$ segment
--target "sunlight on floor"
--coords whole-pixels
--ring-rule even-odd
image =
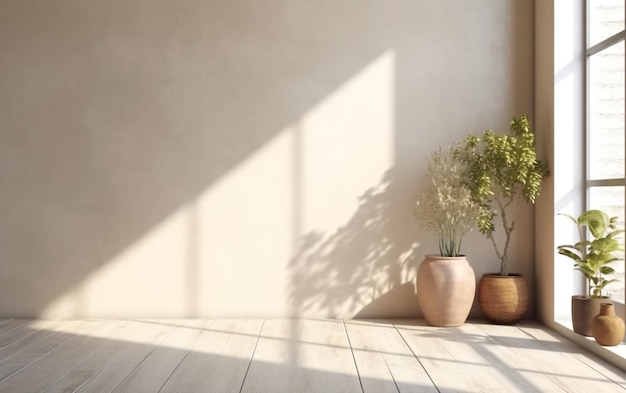
[[[55,389],[73,391],[81,385],[84,391],[158,391],[161,387],[166,391],[203,391],[208,386],[222,386],[225,391],[327,391],[337,389],[348,392],[419,391],[453,390],[461,392],[505,390],[515,392],[597,389],[608,392],[621,392],[626,385],[622,371],[603,362],[546,328],[531,322],[513,326],[500,326],[483,323],[467,323],[457,328],[438,328],[425,325],[424,320],[338,320],[258,319],[165,320],[101,320],[49,321],[0,320],[0,390],[9,391],[27,386],[35,392],[53,383]]]

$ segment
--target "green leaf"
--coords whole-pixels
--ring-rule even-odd
[[[598,238],[603,236],[609,226],[610,220],[607,214],[602,211],[595,209],[589,210],[580,215],[577,221],[579,225],[583,226],[587,226],[589,230],[594,238]]]
[[[466,183],[475,201],[482,206],[483,210],[476,220],[476,224],[481,233],[492,240],[496,253],[502,264],[507,260],[508,247],[514,227],[516,208],[522,200],[533,204],[540,192],[543,179],[550,173],[542,162],[537,159],[535,144],[535,136],[531,131],[531,123],[528,116],[512,117],[509,134],[497,134],[492,130],[483,131],[482,137],[468,135],[463,146],[455,150],[455,154],[469,167]],[[505,238],[500,246],[493,236],[497,228],[503,230]]]
[[[616,279],[612,279],[610,280],[605,280],[599,287],[600,289],[604,289],[607,285],[618,282],[620,281]]]
[[[578,222],[576,218],[569,214],[565,213],[557,213],[557,215],[560,215],[569,218],[573,223],[578,224]]]
[[[616,270],[609,266],[602,266],[600,269],[601,274],[606,275],[613,274],[615,271]]]
[[[581,262],[582,261],[581,257],[577,254],[568,249],[559,247],[558,253],[567,257],[577,262]],[[571,247],[573,246],[568,246]]]
[[[582,272],[585,277],[585,278],[590,279],[594,276],[595,272],[594,270],[586,268],[582,266],[576,266],[574,269],[574,270]]]

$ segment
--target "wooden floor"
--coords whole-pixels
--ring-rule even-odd
[[[0,392],[330,392],[626,392],[626,372],[604,362],[537,324],[527,323],[512,327],[471,322],[459,328],[437,328],[426,326],[422,320],[367,321],[341,320],[269,320],[196,320],[68,321],[8,320],[0,321]]]

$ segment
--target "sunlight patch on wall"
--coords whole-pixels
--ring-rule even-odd
[[[347,299],[338,299],[339,303],[331,308],[310,293],[332,298],[334,285],[356,292],[371,291],[372,277],[377,281],[389,280],[387,271],[368,271],[363,276],[345,277],[336,269],[349,272],[363,267],[363,246],[355,243],[354,249],[343,243],[340,258],[324,258],[300,265],[299,257],[307,235],[314,233],[331,242],[334,234],[347,227],[357,235],[363,229],[349,226],[362,205],[364,192],[379,187],[386,172],[394,164],[394,86],[395,61],[393,52],[385,52],[304,114],[287,125],[210,185],[207,189],[153,228],[87,278],[75,288],[51,303],[44,314],[52,316],[181,317],[243,317],[292,315],[295,303],[316,302],[310,314],[321,316],[345,312]],[[295,293],[294,275],[308,275],[309,270],[323,271],[318,281],[302,282]],[[367,283],[351,282],[351,279],[368,279]]]
[[[336,316],[351,317],[383,292],[388,291],[400,268],[388,224],[389,220],[391,177],[388,172],[394,163],[395,107],[395,52],[386,51],[305,115],[300,124],[301,153],[299,157],[302,176],[298,179],[300,192],[297,248],[288,266],[291,287],[287,288],[291,316]]]
[[[190,235],[187,223],[187,208],[182,208],[164,220],[145,234],[132,245],[105,264],[96,272],[88,277],[76,287],[51,303],[43,316],[65,316],[138,317],[157,315],[162,316],[179,316],[184,304],[180,293],[184,293],[187,244]]]
[[[302,213],[302,231],[321,230],[332,231],[348,221],[359,205],[358,197],[367,189],[379,183],[384,172],[393,165],[394,133],[394,95],[395,75],[394,52],[388,51],[381,55],[303,117],[301,124],[303,153],[301,157],[303,170],[301,183],[304,209]]]
[[[280,133],[231,171],[202,195],[198,200],[201,221],[205,227],[201,242],[203,249],[201,260],[203,271],[201,275],[203,284],[199,295],[202,302],[201,309],[213,315],[273,315],[280,312],[285,282],[284,263],[289,258],[293,229],[293,216],[292,177],[291,168],[293,164],[292,134],[288,128]]]

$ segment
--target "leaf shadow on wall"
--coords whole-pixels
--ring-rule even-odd
[[[291,315],[301,317],[325,316],[349,318],[388,317],[418,317],[420,312],[415,291],[415,278],[419,259],[417,251],[410,208],[401,197],[394,169],[390,169],[384,175],[380,183],[368,189],[360,196],[358,209],[346,224],[329,236],[321,231],[311,231],[301,236],[295,257],[290,260],[288,267],[290,279],[289,296]]]
[[[419,154],[456,130],[510,110],[518,102],[532,104],[532,9],[530,2],[515,0],[488,7],[457,1],[431,6],[423,2],[318,2],[271,0],[267,2],[203,2],[196,0],[73,2],[0,2],[0,81],[0,176],[2,183],[0,237],[0,314],[5,317],[113,317],[117,318],[166,317],[284,316],[287,303],[292,314],[360,316],[414,315],[414,227],[409,196]],[[299,219],[288,198],[298,204],[298,178],[292,162],[298,152],[291,149],[287,130],[327,104],[385,54],[394,54],[384,74],[389,78],[360,86],[372,94],[375,107],[380,85],[388,93],[390,158],[376,170],[395,162],[397,166],[376,186],[364,192],[353,216],[332,232],[316,232],[316,226],[292,233]],[[252,225],[245,209],[258,205],[261,186],[273,205],[253,212],[258,226]],[[327,117],[343,127],[343,116],[359,116],[361,110],[331,112]],[[349,193],[350,199],[376,180],[368,179]],[[342,153],[351,140],[328,140]],[[271,166],[258,166],[256,160],[269,151]],[[279,231],[261,226],[272,219]],[[255,253],[261,245],[267,252],[262,259]],[[356,103],[369,100],[357,90]],[[258,188],[250,187],[249,179],[259,180]],[[259,271],[271,280],[259,280]],[[308,187],[328,187],[322,182]]]
[[[216,211],[237,211],[243,204],[258,203],[254,196],[234,189],[248,185],[240,170],[289,128],[397,42],[414,20],[399,21],[401,5],[358,4],[352,0],[311,5],[307,2],[274,0],[258,5],[245,1],[214,4],[193,0],[159,1],[147,8],[143,0],[74,6],[40,2],[37,7],[24,3],[1,4],[0,21],[8,34],[0,36],[0,66],[4,95],[0,95],[0,127],[4,143],[0,144],[0,170],[5,192],[0,193],[0,209],[5,213],[0,228],[3,267],[0,272],[0,313],[6,317],[182,317],[248,315],[258,311],[243,301],[233,307],[229,283],[214,292],[209,291],[256,263],[225,247],[206,241],[210,229],[222,227],[225,220],[244,228],[250,221],[248,217],[201,216],[203,206]],[[276,174],[289,165],[289,153],[279,152],[269,161],[285,163],[260,172],[274,191],[267,198],[284,197]],[[232,179],[240,181],[225,192],[230,197],[201,204],[207,194],[216,195]],[[282,269],[289,256],[291,240],[277,241]],[[225,239],[233,243],[244,243],[259,236],[234,231]],[[269,315],[281,315],[283,302],[268,301]],[[256,290],[238,282],[246,296],[255,296]],[[280,211],[287,224],[291,222],[286,209]],[[206,254],[216,248],[218,257]]]

